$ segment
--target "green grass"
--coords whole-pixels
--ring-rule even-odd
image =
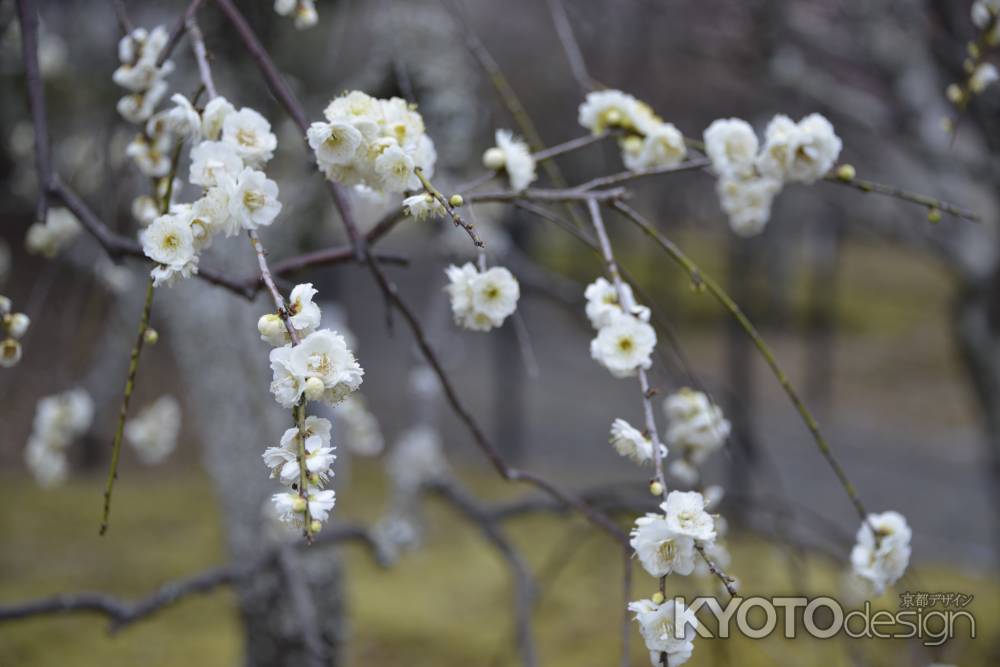
[[[103,590],[134,598],[166,581],[223,562],[218,518],[209,484],[199,475],[174,473],[124,477],[117,488],[110,535],[98,539],[101,482],[97,478],[42,492],[20,477],[7,476],[0,485],[0,599],[3,603],[66,591]],[[376,567],[359,548],[345,549],[346,575],[351,611],[350,665],[448,666],[517,665],[511,646],[512,587],[504,565],[473,529],[447,507],[433,502],[427,511],[429,529],[424,544],[388,571]],[[510,533],[542,581],[543,593],[536,612],[536,637],[543,666],[617,665],[622,603],[620,553],[607,539],[573,519],[536,516],[510,524]],[[103,621],[93,617],[44,618],[0,626],[0,665],[23,667],[49,665],[98,666],[240,665],[241,643],[233,596],[227,591],[188,600],[113,637],[107,635]],[[809,640],[699,641],[691,665],[852,665],[846,642]],[[963,666],[990,664],[990,639],[998,637],[1000,583],[945,568],[922,567],[919,590],[974,592],[980,639],[958,648],[960,653],[947,658]],[[734,571],[747,595],[789,593],[796,589],[784,549],[747,535],[733,541]],[[383,504],[383,484],[374,466],[359,466],[348,488],[340,488],[338,510],[343,517],[372,518]],[[908,654],[910,646],[895,642],[854,642],[871,665],[908,664],[897,659]],[[817,556],[804,562],[804,582],[809,591],[835,591],[839,571]],[[513,491],[488,476],[476,475],[470,481],[480,495],[495,498]],[[691,594],[715,589],[712,581],[677,579],[678,592]],[[651,594],[654,582],[636,568],[634,597]],[[636,665],[648,664],[633,629],[632,642]]]

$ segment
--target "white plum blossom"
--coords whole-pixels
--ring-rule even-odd
[[[162,81],[156,81],[149,89],[127,95],[119,99],[116,108],[120,115],[129,122],[137,124],[145,122],[151,118],[156,107],[169,90],[166,83]]]
[[[449,282],[445,289],[449,293],[454,322],[464,328],[476,331],[487,331],[502,325],[503,321],[515,311],[520,294],[519,284],[510,272],[502,267],[493,267],[481,273],[472,263],[467,263],[460,267],[452,265],[445,269]]]
[[[587,301],[586,308],[586,314],[594,328],[598,329],[609,324],[614,316],[622,313],[623,309],[619,301],[618,291],[614,285],[603,277],[599,277],[585,289],[584,295]],[[631,286],[627,283],[621,282],[621,290],[627,302],[633,304],[631,314],[648,323],[651,313],[647,307],[636,304]]]
[[[623,131],[618,141],[626,169],[641,170],[672,166],[683,160],[686,155],[686,147],[683,135],[673,124],[667,123],[657,116],[648,105],[627,94],[617,90],[590,91],[578,111],[578,120],[581,125],[597,134],[616,129]]]
[[[656,514],[648,514],[636,519],[631,535],[630,545],[639,559],[643,567],[651,576],[660,577],[676,574],[684,576],[689,575],[694,571],[696,563],[695,540],[689,535],[677,533],[672,528],[664,516]]]
[[[755,164],[762,175],[788,182],[811,183],[828,173],[838,158],[842,145],[831,124],[824,116],[815,113],[807,116],[796,124],[786,116],[778,115],[769,124],[765,132],[765,143]]]
[[[126,156],[132,159],[143,175],[155,178],[165,177],[169,174],[171,166],[170,153],[172,146],[169,135],[159,134],[153,137],[138,133],[126,148]]]
[[[659,605],[648,598],[629,603],[628,609],[634,613],[647,649],[650,651],[651,664],[657,667],[661,665],[661,654],[666,653],[668,667],[675,667],[687,661],[693,652],[693,641],[698,625],[697,619],[692,611],[684,607],[682,603],[670,599]]]
[[[112,79],[116,84],[133,92],[140,92],[148,89],[167,75],[173,70],[173,63],[168,60],[160,67],[156,63],[163,49],[169,41],[169,34],[163,26],[157,26],[151,32],[139,27],[120,39],[118,46],[118,54],[121,65],[112,75]]]
[[[358,91],[352,91],[333,99],[324,112],[326,120],[312,123],[307,132],[307,139],[314,152],[318,168],[331,180],[346,185],[363,185],[377,192],[401,192],[420,189],[421,184],[414,170],[420,168],[428,179],[433,176],[436,153],[432,142],[426,134],[423,119],[413,107],[400,98],[377,99]]]
[[[203,141],[193,148],[190,154],[191,162],[189,174],[189,181],[193,184],[208,188],[224,183],[224,178],[228,177],[234,181],[244,169],[243,161],[231,144],[217,141]]]
[[[140,235],[144,254],[158,264],[151,272],[156,285],[171,285],[179,277],[188,277],[197,272],[198,257],[196,253],[192,228],[192,214],[188,208],[180,208],[155,219]]]
[[[403,199],[403,207],[407,215],[417,220],[421,220],[431,217],[446,217],[448,214],[445,208],[438,199],[427,193],[421,193]]]
[[[255,167],[261,166],[272,158],[277,145],[277,139],[271,131],[270,123],[258,112],[250,108],[242,109],[225,114],[222,123],[221,140],[232,147],[236,153],[243,161],[247,165]]]
[[[85,390],[77,388],[68,391],[43,398],[38,402],[33,422],[33,428],[25,450],[25,461],[40,486],[47,487],[59,483],[66,477],[68,466],[65,451],[73,441],[81,436],[90,428],[94,413],[93,401]]]
[[[618,454],[640,464],[648,463],[654,459],[654,452],[651,440],[624,419],[618,418],[613,421],[610,431],[610,442]],[[661,460],[667,456],[667,449],[661,444],[660,448]]]
[[[334,490],[324,490],[314,486],[308,486],[306,500],[302,499],[297,492],[282,492],[272,496],[272,501],[281,521],[288,522],[298,525],[302,522],[302,517],[307,506],[312,519],[322,522],[327,519],[336,502],[336,495]]]
[[[263,172],[247,167],[239,174],[229,198],[229,212],[234,222],[238,222],[244,230],[254,230],[262,226],[270,225],[281,211],[282,205],[278,200],[278,185],[272,180],[268,179]]]
[[[608,323],[599,329],[597,335],[591,342],[590,349],[592,358],[606,367],[617,378],[633,377],[639,369],[650,369],[652,362],[651,355],[656,343],[656,333],[652,326],[637,317],[623,313],[613,314]]]
[[[181,425],[181,408],[177,399],[169,395],[164,395],[148,406],[135,417],[125,423],[124,436],[135,449],[141,462],[148,465],[161,463],[176,447]]]
[[[664,437],[667,446],[682,454],[684,460],[696,466],[702,465],[709,455],[723,446],[731,432],[730,422],[724,417],[721,409],[712,403],[705,393],[683,388],[665,398],[663,406],[667,419],[667,427]]]
[[[221,96],[216,96],[207,103],[201,115],[201,133],[206,140],[212,141],[216,141],[221,138],[223,124],[227,116],[236,111],[234,106],[225,98]]]
[[[640,110],[640,102],[632,96],[617,90],[601,90],[588,93],[585,100],[580,106],[578,112],[578,118],[579,124],[596,134],[600,134],[609,129],[617,128],[636,129],[643,123],[640,119],[643,114]]]
[[[202,119],[189,100],[183,95],[176,93],[169,99],[176,105],[165,113],[165,121],[168,130],[180,136],[193,138],[201,135]]]
[[[73,213],[63,207],[53,207],[48,209],[45,223],[37,222],[29,227],[26,237],[26,247],[29,252],[51,258],[57,254],[59,250],[78,236],[82,230],[80,223]]]
[[[758,139],[753,129],[746,121],[735,118],[714,120],[704,132],[703,136],[706,153],[712,164],[713,169],[719,176],[745,178],[753,175],[758,151]]]
[[[717,183],[717,191],[722,209],[728,215],[731,227],[736,234],[746,237],[758,234],[763,230],[770,218],[773,201],[783,186],[779,180],[765,176],[740,177],[736,176],[721,176]]]
[[[694,491],[671,491],[664,502],[660,506],[664,513],[666,523],[676,534],[685,535],[705,543],[713,541],[716,537],[715,524],[713,517],[705,510],[705,500],[701,493]]]
[[[623,162],[628,170],[642,170],[673,166],[681,162],[687,155],[683,134],[671,123],[660,122],[648,130],[640,143],[626,141],[623,145]]]
[[[903,516],[897,512],[890,511],[879,514],[869,514],[857,533],[856,543],[851,552],[851,561],[854,573],[869,582],[877,593],[881,593],[903,576],[908,565],[911,553],[911,530]]]
[[[511,189],[515,191],[521,191],[525,189],[537,178],[536,169],[536,163],[526,142],[515,137],[511,131],[499,128],[495,133],[496,146],[487,150],[483,157],[484,165],[495,170],[504,169],[510,181]]]
[[[326,419],[310,415],[304,422],[304,432],[305,468],[312,484],[324,483],[332,474],[331,467],[336,457],[331,442],[332,423]],[[298,460],[298,449],[300,434],[298,427],[294,427],[287,430],[282,436],[279,447],[268,447],[263,454],[265,463],[272,471],[272,477],[277,478],[287,486],[299,482],[300,472]]]
[[[311,283],[296,285],[291,292],[286,308],[288,321],[299,337],[304,338],[315,331],[319,327],[321,319],[321,312],[319,306],[313,302],[313,297],[318,293]],[[292,342],[284,321],[277,314],[271,313],[262,316],[258,322],[258,327],[262,340],[276,347],[286,345]]]
[[[311,401],[321,399],[331,405],[335,405],[360,386],[364,372],[347,346],[341,335],[328,329],[321,329],[305,337],[298,345],[274,348],[269,355],[273,374],[271,390],[279,404],[287,408],[293,407],[307,390],[307,383],[312,380],[317,389],[317,396],[309,397]]]

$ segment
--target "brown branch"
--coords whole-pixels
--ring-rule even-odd
[[[558,38],[569,63],[572,75],[584,93],[594,89],[594,81],[588,72],[583,54],[575,36],[565,8],[560,0],[546,0],[552,16]]]

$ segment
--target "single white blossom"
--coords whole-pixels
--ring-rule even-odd
[[[500,160],[499,166],[491,167],[495,169],[503,168],[507,173],[512,190],[521,191],[525,189],[537,178],[536,169],[536,163],[527,144],[523,140],[515,138],[510,130],[498,129],[495,134],[496,146],[492,151],[499,151]],[[498,163],[497,152],[493,152],[494,158],[490,160],[494,165]],[[488,161],[484,154],[484,163]]]
[[[758,149],[758,139],[752,127],[743,120],[735,118],[714,120],[705,131],[703,135],[706,153],[712,164],[713,169],[718,176],[745,178],[753,175]]]
[[[656,667],[660,665],[660,654],[667,653],[668,667],[675,667],[689,660],[693,650],[693,641],[698,626],[698,622],[693,612],[681,603],[670,599],[658,605],[649,598],[629,603],[628,609],[634,613],[647,648],[651,654],[651,662]]]
[[[616,377],[621,378],[634,376],[639,369],[649,369],[652,363],[651,355],[656,343],[656,332],[649,324],[634,316],[623,313],[612,315],[609,322],[598,330],[598,335],[590,342],[591,357],[602,364]]]
[[[189,174],[189,182],[208,188],[224,183],[224,177],[228,177],[234,181],[238,178],[244,167],[243,161],[231,144],[217,141],[203,141],[193,148],[191,152],[191,162]]]
[[[258,112],[249,108],[243,108],[238,111],[225,114],[222,123],[221,140],[232,147],[246,165],[255,166],[260,166],[269,161],[272,157],[277,145],[277,139],[271,131],[270,123]]]
[[[665,398],[663,406],[667,419],[667,428],[663,438],[669,447],[683,454],[684,459],[695,465],[701,465],[711,453],[721,448],[725,443],[731,432],[731,423],[723,417],[722,409],[712,403],[706,394],[685,387]]]
[[[239,175],[229,196],[229,212],[234,222],[238,222],[244,230],[254,230],[262,226],[270,225],[281,211],[282,205],[278,200],[278,185],[272,180],[268,179],[264,173],[246,166]]]
[[[693,491],[671,491],[664,502],[660,506],[664,513],[667,525],[676,533],[680,535],[685,535],[705,543],[712,542],[716,538],[715,524],[713,518],[705,509],[705,502],[701,493]]]
[[[630,544],[646,571],[655,578],[676,574],[684,576],[689,575],[694,571],[696,562],[695,540],[689,535],[681,534],[674,531],[664,516],[655,514],[649,514],[636,519],[631,535]]]
[[[654,452],[651,440],[630,424],[624,419],[617,418],[613,421],[610,431],[610,442],[618,454],[640,464],[648,463],[654,459]],[[667,449],[660,445],[661,460],[667,456]]]
[[[440,201],[431,195],[425,192],[405,198],[403,201],[403,207],[407,215],[417,220],[422,220],[429,217],[445,217],[448,215],[447,211]]]
[[[603,277],[599,277],[585,289],[586,307],[586,314],[592,325],[596,330],[608,324],[614,316],[622,313],[623,309],[619,301],[619,296],[616,286]],[[648,323],[650,316],[650,310],[645,306],[634,305],[631,314]],[[635,304],[635,300],[631,286],[627,283],[621,282],[621,289],[628,302]]]
[[[903,576],[908,565],[911,553],[911,543],[912,532],[903,516],[893,510],[879,514],[869,514],[857,532],[857,541],[851,553],[851,561],[855,574],[870,582],[879,595]]]
[[[476,331],[486,331],[502,325],[503,321],[515,311],[520,294],[519,284],[510,272],[502,267],[493,267],[481,273],[471,262],[459,267],[452,265],[445,270],[450,283],[445,289],[449,294],[454,320],[459,326]]]

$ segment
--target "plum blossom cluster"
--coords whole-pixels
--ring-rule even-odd
[[[623,162],[628,170],[645,170],[671,166],[679,163],[686,157],[687,151],[683,135],[673,124],[664,121],[645,103],[626,93],[616,90],[602,90],[589,93],[578,109],[578,122],[595,134],[601,134],[607,131],[619,132],[618,142],[621,149]]]
[[[520,293],[519,283],[505,267],[495,267],[481,271],[471,263],[467,263],[460,267],[451,265],[445,270],[449,283],[445,288],[449,295],[454,320],[457,325],[473,331],[487,331],[501,326],[506,318],[515,312]]]
[[[362,185],[377,191],[399,193],[421,189],[422,185],[415,171],[419,168],[428,179],[433,176],[436,154],[433,142],[426,134],[423,119],[414,107],[401,98],[377,99],[359,91],[352,91],[333,99],[324,111],[325,122],[312,122],[307,132],[307,139],[314,152],[318,167],[329,180],[349,186]]]
[[[671,463],[669,470],[674,477],[688,484],[694,484],[698,479],[698,468],[703,465],[709,456],[724,445],[731,432],[731,424],[723,415],[721,408],[711,402],[706,394],[685,387],[667,397],[662,404],[667,420],[667,427],[664,437],[665,442],[678,456]]]
[[[769,220],[773,201],[786,182],[812,183],[826,175],[835,164],[843,145],[830,123],[824,116],[814,113],[796,122],[783,115],[774,116],[765,130],[764,145],[760,146],[756,133],[746,121],[735,118],[715,120],[704,132],[705,151],[718,178],[717,191],[722,208],[729,218],[732,230],[743,237],[761,233]]]
[[[250,108],[237,109],[223,97],[214,97],[200,112],[182,95],[174,95],[175,106],[168,113],[168,125],[194,143],[190,156],[189,182],[202,188],[202,196],[191,204],[171,204],[166,212],[155,217],[141,234],[144,254],[158,264],[150,271],[156,285],[172,285],[180,277],[189,277],[197,272],[200,252],[209,247],[217,235],[233,236],[243,231],[252,231],[271,224],[282,209],[278,187],[262,170],[273,156],[277,141],[269,123],[261,114]]]
[[[364,373],[342,335],[329,329],[320,329],[322,311],[313,301],[316,291],[311,284],[301,284],[293,289],[283,313],[263,315],[257,324],[262,340],[274,346],[269,355],[273,376],[270,390],[279,404],[294,411],[298,423],[283,434],[279,446],[266,448],[263,457],[273,476],[291,489],[271,497],[280,520],[303,526],[309,534],[318,532],[335,504],[335,491],[322,488],[333,474],[331,467],[335,457],[332,444],[332,422],[317,416],[304,416],[307,401],[322,401],[332,406],[337,405],[360,386]]]
[[[40,486],[49,487],[64,480],[68,471],[66,451],[70,444],[89,430],[93,419],[94,407],[90,395],[83,389],[77,388],[41,399],[37,405],[33,423],[33,429],[24,452],[25,462]]]
[[[275,0],[274,5],[274,10],[278,15],[294,17],[294,26],[300,30],[315,26],[318,21],[318,15],[315,8],[314,0]]]
[[[634,376],[639,369],[649,369],[652,363],[651,356],[656,343],[656,332],[649,323],[650,311],[646,306],[636,305],[630,285],[621,282],[622,300],[615,286],[601,276],[585,289],[586,313],[597,334],[591,342],[590,350],[592,358],[606,367],[613,376],[620,378]]]
[[[511,188],[516,191],[523,191],[537,178],[536,169],[536,163],[526,142],[515,137],[510,130],[498,129],[495,133],[496,145],[486,150],[483,155],[483,163],[486,168],[496,171],[504,171],[509,179]]]
[[[124,437],[136,450],[139,460],[146,465],[154,465],[166,459],[176,448],[181,426],[181,407],[176,398],[170,395],[164,395],[148,406],[135,417],[126,422],[124,429]]]
[[[0,295],[0,367],[7,368],[14,367],[22,358],[22,349],[20,341],[30,326],[30,319],[26,314],[12,311],[12,301],[8,297]]]
[[[699,624],[694,613],[688,609],[678,600],[656,601],[652,599],[643,599],[629,603],[628,609],[634,613],[646,646],[650,653],[651,664],[655,667],[663,665],[662,656],[666,655],[666,666],[673,667],[683,664],[691,657],[694,648],[693,641]],[[675,625],[679,619],[683,625],[679,628]]]
[[[76,217],[67,209],[59,207],[52,207],[48,211],[45,221],[34,222],[28,229],[25,240],[27,249],[30,253],[52,258],[65,246],[78,236],[83,229]]]
[[[856,543],[851,552],[851,561],[854,574],[867,582],[878,595],[903,576],[908,565],[911,553],[911,530],[903,516],[897,512],[888,511],[878,514],[870,514],[862,524],[857,534]]]
[[[149,32],[144,28],[137,28],[120,39],[118,46],[118,54],[120,65],[111,76],[115,83],[129,92],[118,101],[117,110],[128,121],[136,124],[146,122],[152,115],[154,110],[166,93],[168,88],[165,78],[174,70],[173,61],[167,60],[161,65],[157,64],[160,54],[169,41],[169,33],[164,27],[158,26]]]

